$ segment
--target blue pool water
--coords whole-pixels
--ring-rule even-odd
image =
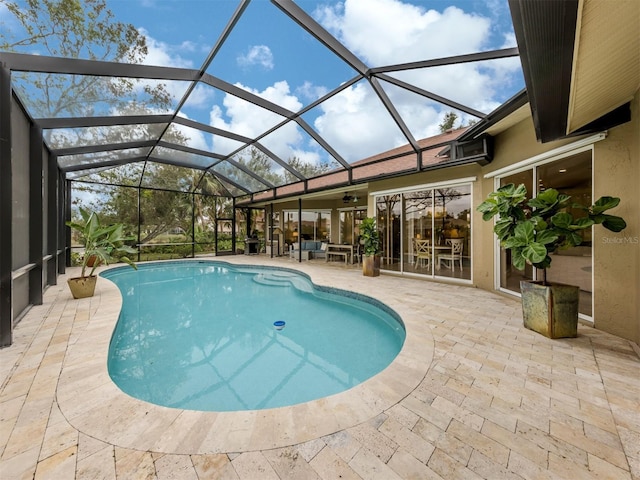
[[[111,269],[100,274],[116,284],[123,295],[123,307],[110,344],[108,369],[112,379],[126,394],[158,405],[202,411],[229,411],[263,409],[297,404],[344,391],[379,373],[397,356],[404,342],[405,332],[402,323],[395,313],[376,300],[347,292],[314,286],[306,276],[290,270],[250,266],[236,266],[222,262],[202,261],[198,262],[170,262],[140,265],[137,271],[127,267]],[[273,326],[276,321],[285,321],[285,327],[279,331]]]

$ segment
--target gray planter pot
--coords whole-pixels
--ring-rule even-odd
[[[549,338],[568,338],[577,336],[579,292],[579,287],[575,286],[559,284],[550,284],[545,286],[538,282],[520,281],[522,298],[523,318],[525,327]]]

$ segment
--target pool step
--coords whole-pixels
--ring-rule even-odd
[[[299,290],[307,292],[313,292],[313,287],[309,282],[298,275],[285,272],[270,272],[268,273],[258,273],[253,278],[254,281],[263,285],[280,286],[286,286],[290,285]]]

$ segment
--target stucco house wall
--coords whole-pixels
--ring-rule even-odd
[[[627,229],[619,233],[611,232],[598,225],[593,228],[593,280],[594,327],[630,340],[640,344],[640,217],[638,213],[640,209],[640,95],[637,91],[632,104],[632,121],[608,130],[606,139],[594,143],[593,174],[594,199],[607,195],[621,197],[621,204],[612,213],[623,217],[628,223]],[[478,183],[480,188],[474,189],[474,207],[494,189],[494,178],[483,178],[486,174],[577,141],[580,137],[542,144],[536,141],[533,123],[530,118],[517,124],[496,136],[495,155],[492,163],[482,168]],[[474,212],[474,282],[478,287],[491,290],[495,287],[495,239],[493,235],[491,222],[483,222],[480,213]]]
[[[616,234],[596,225],[594,235],[594,323],[596,328],[629,339],[640,345],[640,91],[637,91],[632,103],[632,121],[610,130],[607,138],[594,146],[594,191],[596,199],[605,194],[621,197],[621,203],[614,212],[627,220],[627,229]]]

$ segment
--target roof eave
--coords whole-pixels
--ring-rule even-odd
[[[533,2],[526,0],[509,0],[509,4],[516,38],[519,49],[525,83],[528,94],[537,139],[544,143],[566,136],[573,63],[573,57],[579,4],[578,0],[547,0],[543,2]]]

